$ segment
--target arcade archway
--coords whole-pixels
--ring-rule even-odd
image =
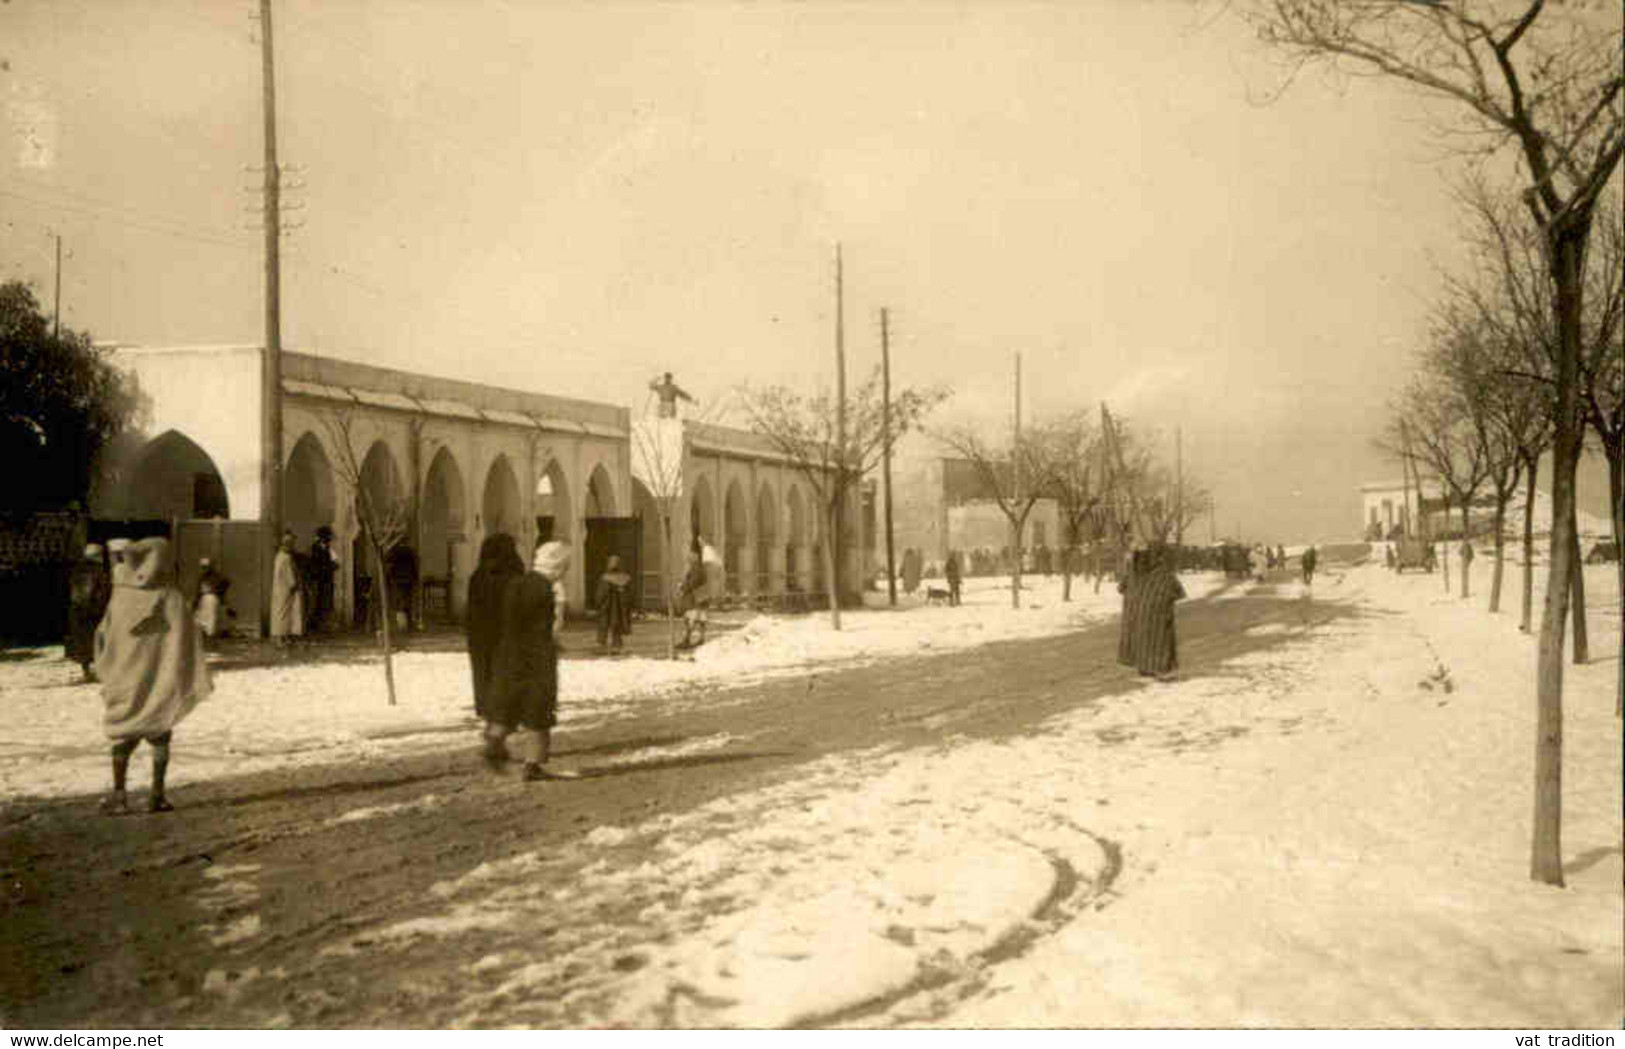
[[[484,535],[509,534],[519,542],[521,517],[520,490],[514,471],[506,455],[497,455],[488,472],[482,502],[482,526]]]
[[[336,508],[333,473],[330,461],[320,440],[314,433],[306,432],[295,444],[284,469],[283,478],[283,517],[285,529],[294,531],[301,549],[307,548],[318,528],[334,524]]]
[[[137,454],[123,501],[123,515],[132,518],[191,519],[230,518],[229,502],[222,478],[212,458],[196,443],[177,430],[169,430],[152,439]]]

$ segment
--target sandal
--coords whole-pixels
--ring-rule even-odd
[[[155,814],[166,813],[174,811],[174,807],[165,796],[153,796],[149,801],[148,811]]]
[[[104,798],[100,803],[98,809],[101,814],[108,815],[124,815],[129,813],[127,797],[124,792],[116,792]]]

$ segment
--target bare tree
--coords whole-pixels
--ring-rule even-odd
[[[1531,393],[1548,404],[1548,417],[1555,420],[1559,337],[1552,320],[1552,290],[1542,253],[1543,235],[1528,217],[1496,196],[1480,179],[1469,183],[1461,196],[1475,218],[1472,242],[1485,258],[1481,272],[1451,281],[1451,296],[1473,309],[1505,340],[1521,347],[1505,367],[1509,376],[1529,383]],[[1625,239],[1619,194],[1611,191],[1598,199],[1596,234],[1584,260],[1584,293],[1581,321],[1582,351],[1577,367],[1576,431],[1591,427],[1599,437],[1609,464],[1612,533],[1616,544],[1623,538],[1618,509],[1621,489],[1625,487],[1625,375]],[[1587,653],[1582,569],[1575,554],[1571,574],[1575,661],[1584,663]],[[1621,596],[1625,600],[1625,563],[1615,573]],[[1625,697],[1625,671],[1623,667],[1617,689]],[[1578,548],[1577,528],[1571,527],[1570,546]],[[1536,448],[1525,464],[1534,462],[1543,448]]]
[[[681,419],[673,417],[645,417],[632,424],[632,473],[649,491],[660,519],[662,551],[661,592],[668,629],[668,658],[676,659],[676,629],[672,599],[673,595],[672,566],[673,549],[672,536],[674,512],[683,489],[686,443]]]
[[[939,443],[972,466],[980,482],[984,496],[995,504],[1008,522],[1011,539],[1011,608],[1019,608],[1023,553],[1022,543],[1026,522],[1038,500],[1052,496],[1051,483],[1054,467],[1051,455],[1053,447],[1041,429],[1011,436],[1006,444],[989,443],[974,426],[963,425],[940,431],[934,435]]]
[[[1413,454],[1438,478],[1445,496],[1447,522],[1450,503],[1460,506],[1464,542],[1470,533],[1470,506],[1489,476],[1489,455],[1482,436],[1486,411],[1481,397],[1475,398],[1469,384],[1454,382],[1446,362],[1462,350],[1448,343],[1456,334],[1447,332],[1422,360],[1422,373],[1414,378],[1401,394],[1393,429],[1403,420]],[[1468,597],[1468,583],[1464,566],[1461,596]]]
[[[1575,522],[1575,473],[1583,441],[1574,421],[1583,338],[1584,263],[1598,198],[1625,156],[1625,57],[1619,5],[1554,5],[1545,0],[1528,0],[1512,6],[1468,0],[1259,0],[1249,16],[1262,37],[1301,66],[1314,61],[1352,72],[1398,79],[1450,104],[1463,143],[1486,154],[1514,146],[1526,181],[1520,198],[1541,233],[1542,255],[1550,282],[1556,345],[1552,559],[1538,661],[1535,807],[1530,874],[1535,881],[1562,886],[1561,813],[1562,659],[1574,556],[1566,537]]]
[[[882,403],[882,378],[878,367],[858,389],[849,393],[845,407],[844,443],[838,435],[836,398],[826,389],[808,397],[783,386],[738,389],[738,402],[752,431],[766,438],[806,481],[819,503],[828,539],[823,545],[826,573],[830,581],[829,597],[832,628],[840,630],[840,578],[834,540],[840,535],[840,516],[848,493],[879,463],[883,453],[949,395],[946,388],[905,389],[894,394],[887,414]]]
[[[393,491],[373,492],[365,476],[363,454],[356,445],[354,408],[328,408],[322,410],[321,418],[334,453],[331,463],[332,471],[342,490],[350,496],[364,538],[374,562],[373,599],[379,602],[381,650],[389,705],[397,705],[392,661],[393,625],[389,599],[388,558],[391,551],[408,537],[413,514],[410,500]]]
[[[1035,427],[1035,438],[1048,446],[1045,456],[1050,464],[1050,490],[1057,503],[1063,547],[1061,558],[1063,582],[1063,601],[1070,601],[1073,554],[1088,539],[1098,538],[1092,527],[1103,497],[1099,455],[1099,433],[1092,424],[1089,412],[1079,410]]]

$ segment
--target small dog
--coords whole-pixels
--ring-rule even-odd
[[[927,587],[926,601],[928,605],[945,605],[949,603],[950,596],[950,592],[947,588],[931,587]]]

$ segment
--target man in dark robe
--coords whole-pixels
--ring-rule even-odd
[[[632,577],[621,569],[618,555],[610,555],[605,570],[599,579],[595,602],[598,619],[597,641],[601,648],[607,644],[614,653],[621,650],[624,637],[631,631]]]
[[[91,544],[85,547],[82,557],[71,570],[69,580],[69,619],[65,647],[66,658],[81,665],[84,682],[94,682],[96,678],[93,668],[95,633],[105,611],[111,592],[110,575],[104,563],[101,545]]]
[[[1135,623],[1132,652],[1135,663],[1141,675],[1168,680],[1175,676],[1178,667],[1175,625],[1175,603],[1185,597],[1186,593],[1174,572],[1171,550],[1160,546],[1143,553],[1144,568],[1136,573],[1138,593],[1134,616]]]
[[[337,568],[337,561],[332,548],[333,533],[331,528],[325,525],[317,528],[308,557],[308,569],[311,581],[312,599],[310,608],[308,633],[314,634],[323,631],[334,606],[334,584]]]
[[[486,538],[482,544],[478,563],[469,582],[464,622],[471,665],[475,712],[482,719],[488,718],[496,654],[501,632],[501,615],[504,593],[509,582],[523,574],[525,570],[512,535],[500,533]]]
[[[1307,585],[1311,585],[1318,558],[1316,547],[1310,545],[1301,556],[1301,563],[1303,582]]]
[[[551,733],[557,719],[558,683],[557,619],[562,609],[560,586],[570,559],[570,546],[556,540],[538,547],[531,570],[508,581],[504,589],[500,630],[486,732],[487,758],[496,762],[506,758],[505,737],[520,729],[526,733],[524,780],[576,778],[573,774],[548,769]]]
[[[962,569],[959,550],[951,550],[948,555],[945,565],[944,572],[949,591],[949,606],[959,606],[961,601]]]

